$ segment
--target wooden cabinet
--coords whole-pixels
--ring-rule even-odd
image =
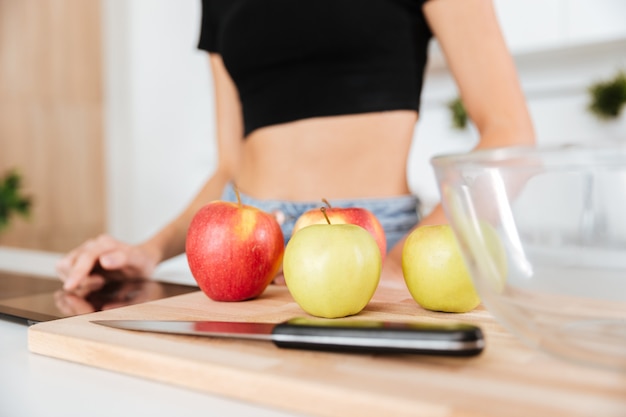
[[[0,0],[0,175],[15,167],[23,175],[24,191],[34,199],[30,220],[15,218],[8,230],[0,233],[0,245],[57,251],[69,250],[87,238],[104,231],[106,223],[104,177],[103,108],[103,89],[100,0]]]

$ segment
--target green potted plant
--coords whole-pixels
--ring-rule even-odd
[[[447,106],[451,113],[452,121],[452,128],[459,130],[463,130],[467,127],[468,121],[468,116],[466,110],[460,97],[456,97],[447,103]]]
[[[592,84],[588,89],[590,96],[590,102],[588,108],[590,112],[600,119],[607,120],[618,118],[623,108],[626,104],[626,72],[620,70],[614,78]]]
[[[17,170],[10,170],[4,177],[0,178],[0,232],[8,228],[10,221],[14,215],[19,215],[26,218],[30,213],[32,203],[31,198],[22,194],[21,185],[21,177]]]

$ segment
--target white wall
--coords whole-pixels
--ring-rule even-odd
[[[214,119],[209,63],[207,55],[196,48],[200,20],[200,1],[148,0],[103,0],[106,74],[106,135],[108,147],[108,167],[109,231],[117,237],[135,242],[148,237],[183,208],[215,166]]]
[[[206,55],[195,48],[199,24],[200,0],[104,0],[107,91],[107,122],[110,230],[117,237],[136,242],[148,236],[183,207],[215,165],[212,94]],[[496,6],[507,41],[514,52],[540,141],[546,143],[596,140],[600,137],[626,138],[626,116],[615,122],[601,123],[586,112],[587,98],[586,88],[591,82],[613,76],[618,67],[626,69],[626,1],[617,0],[495,0]],[[428,161],[432,154],[470,149],[477,137],[472,127],[462,133],[450,128],[450,116],[445,104],[457,94],[441,56],[434,55],[429,71],[424,93],[422,113],[410,159],[409,178],[412,188],[431,206],[437,199],[436,185]]]
[[[626,140],[626,116],[610,122],[599,121],[586,110],[589,100],[587,89],[591,83],[614,77],[618,69],[626,69],[626,2],[619,0],[596,0],[592,2],[580,0],[495,0],[496,9],[505,38],[513,54],[540,144],[544,145],[602,140]],[[429,161],[433,154],[464,151],[470,149],[478,138],[472,126],[461,132],[451,129],[451,119],[446,103],[458,95],[444,61],[435,44],[423,95],[423,108],[411,156],[409,176],[413,190],[422,197],[428,210],[438,199],[438,192]]]

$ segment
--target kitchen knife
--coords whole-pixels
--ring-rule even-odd
[[[284,348],[344,352],[379,353],[429,354],[455,356],[471,356],[481,354],[485,344],[481,329],[473,325],[458,323],[442,323],[442,324],[361,320],[295,318],[279,324],[246,322],[202,321],[109,320],[99,320],[91,322],[101,325],[122,329],[147,332],[216,337],[251,339],[272,341],[276,346]]]

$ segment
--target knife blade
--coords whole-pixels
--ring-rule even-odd
[[[399,322],[368,320],[318,319],[298,317],[278,324],[270,323],[214,321],[120,320],[96,320],[91,323],[120,329],[147,332],[214,337],[222,337],[270,341],[280,348],[359,353],[380,353],[421,354],[455,356],[473,356],[481,353],[485,345],[483,334],[479,327],[462,323],[440,323]]]

